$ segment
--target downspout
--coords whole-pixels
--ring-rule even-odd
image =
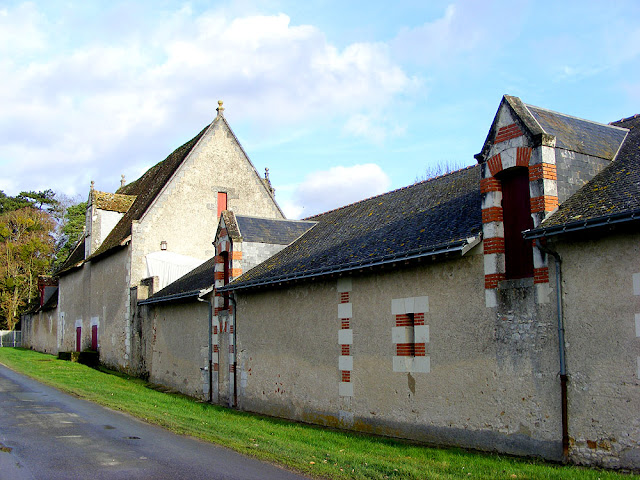
[[[212,370],[213,366],[212,357],[212,352],[213,348],[212,343],[212,330],[213,312],[212,303],[213,299],[208,300],[204,300],[197,296],[198,301],[208,304],[208,402],[213,404],[213,396],[212,392],[213,382],[213,374]]]
[[[231,344],[233,347],[233,358],[232,362],[233,368],[233,392],[229,399],[230,403],[230,407],[237,408],[237,361],[236,363],[237,355],[237,343],[236,339],[237,335],[236,308],[236,302],[234,297],[230,291],[229,293],[229,301],[232,302],[232,310],[229,316],[233,318],[232,327],[233,325],[233,331],[231,335]]]
[[[565,336],[564,319],[562,303],[562,282],[561,259],[559,254],[542,244],[541,239],[536,239],[535,242],[537,247],[542,251],[552,256],[555,261],[556,281],[557,303],[557,316],[558,342],[560,365],[561,397],[562,433],[562,438],[563,460],[568,461],[569,449],[568,416],[567,385],[568,379],[565,358],[566,354],[565,347]]]

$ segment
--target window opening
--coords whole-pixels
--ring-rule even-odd
[[[227,210],[227,193],[225,192],[218,192],[217,197],[217,208],[218,214],[217,212],[218,218],[219,218],[222,212],[222,211]]]
[[[533,276],[533,254],[531,241],[522,238],[522,232],[533,227],[533,220],[531,216],[528,170],[527,168],[515,168],[508,170],[501,174],[499,179],[502,186],[502,198],[505,250],[505,273],[507,279],[527,278]]]

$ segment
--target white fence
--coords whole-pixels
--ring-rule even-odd
[[[22,343],[22,331],[16,331],[0,330],[0,347],[20,347]]]

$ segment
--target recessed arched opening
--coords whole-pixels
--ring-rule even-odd
[[[531,214],[528,167],[514,167],[499,173],[496,177],[501,182],[505,251],[505,275],[507,279],[515,279],[533,277],[534,272],[533,261],[532,241],[526,240],[522,237],[522,232],[533,227],[533,220]]]

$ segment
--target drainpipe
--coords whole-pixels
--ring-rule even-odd
[[[213,403],[212,387],[213,385],[213,371],[212,352],[213,348],[212,343],[212,329],[213,313],[213,309],[212,305],[213,299],[208,300],[204,300],[199,297],[196,297],[198,301],[208,304],[208,388],[208,402]]]
[[[232,302],[232,311],[229,316],[233,319],[232,325],[233,327],[233,331],[231,335],[230,342],[233,347],[233,356],[232,360],[233,370],[233,384],[232,382],[233,391],[229,398],[230,407],[235,408],[237,407],[237,361],[236,363],[237,355],[237,343],[236,339],[237,335],[236,312],[236,302],[234,297],[230,291],[229,293],[229,301]]]
[[[541,239],[535,239],[536,246],[542,251],[552,256],[555,261],[556,281],[557,303],[557,314],[558,342],[560,365],[561,396],[562,424],[562,438],[563,458],[565,462],[568,460],[569,448],[568,419],[567,385],[568,379],[566,370],[565,353],[565,337],[564,318],[562,304],[562,282],[561,259],[559,254],[542,244]]]

